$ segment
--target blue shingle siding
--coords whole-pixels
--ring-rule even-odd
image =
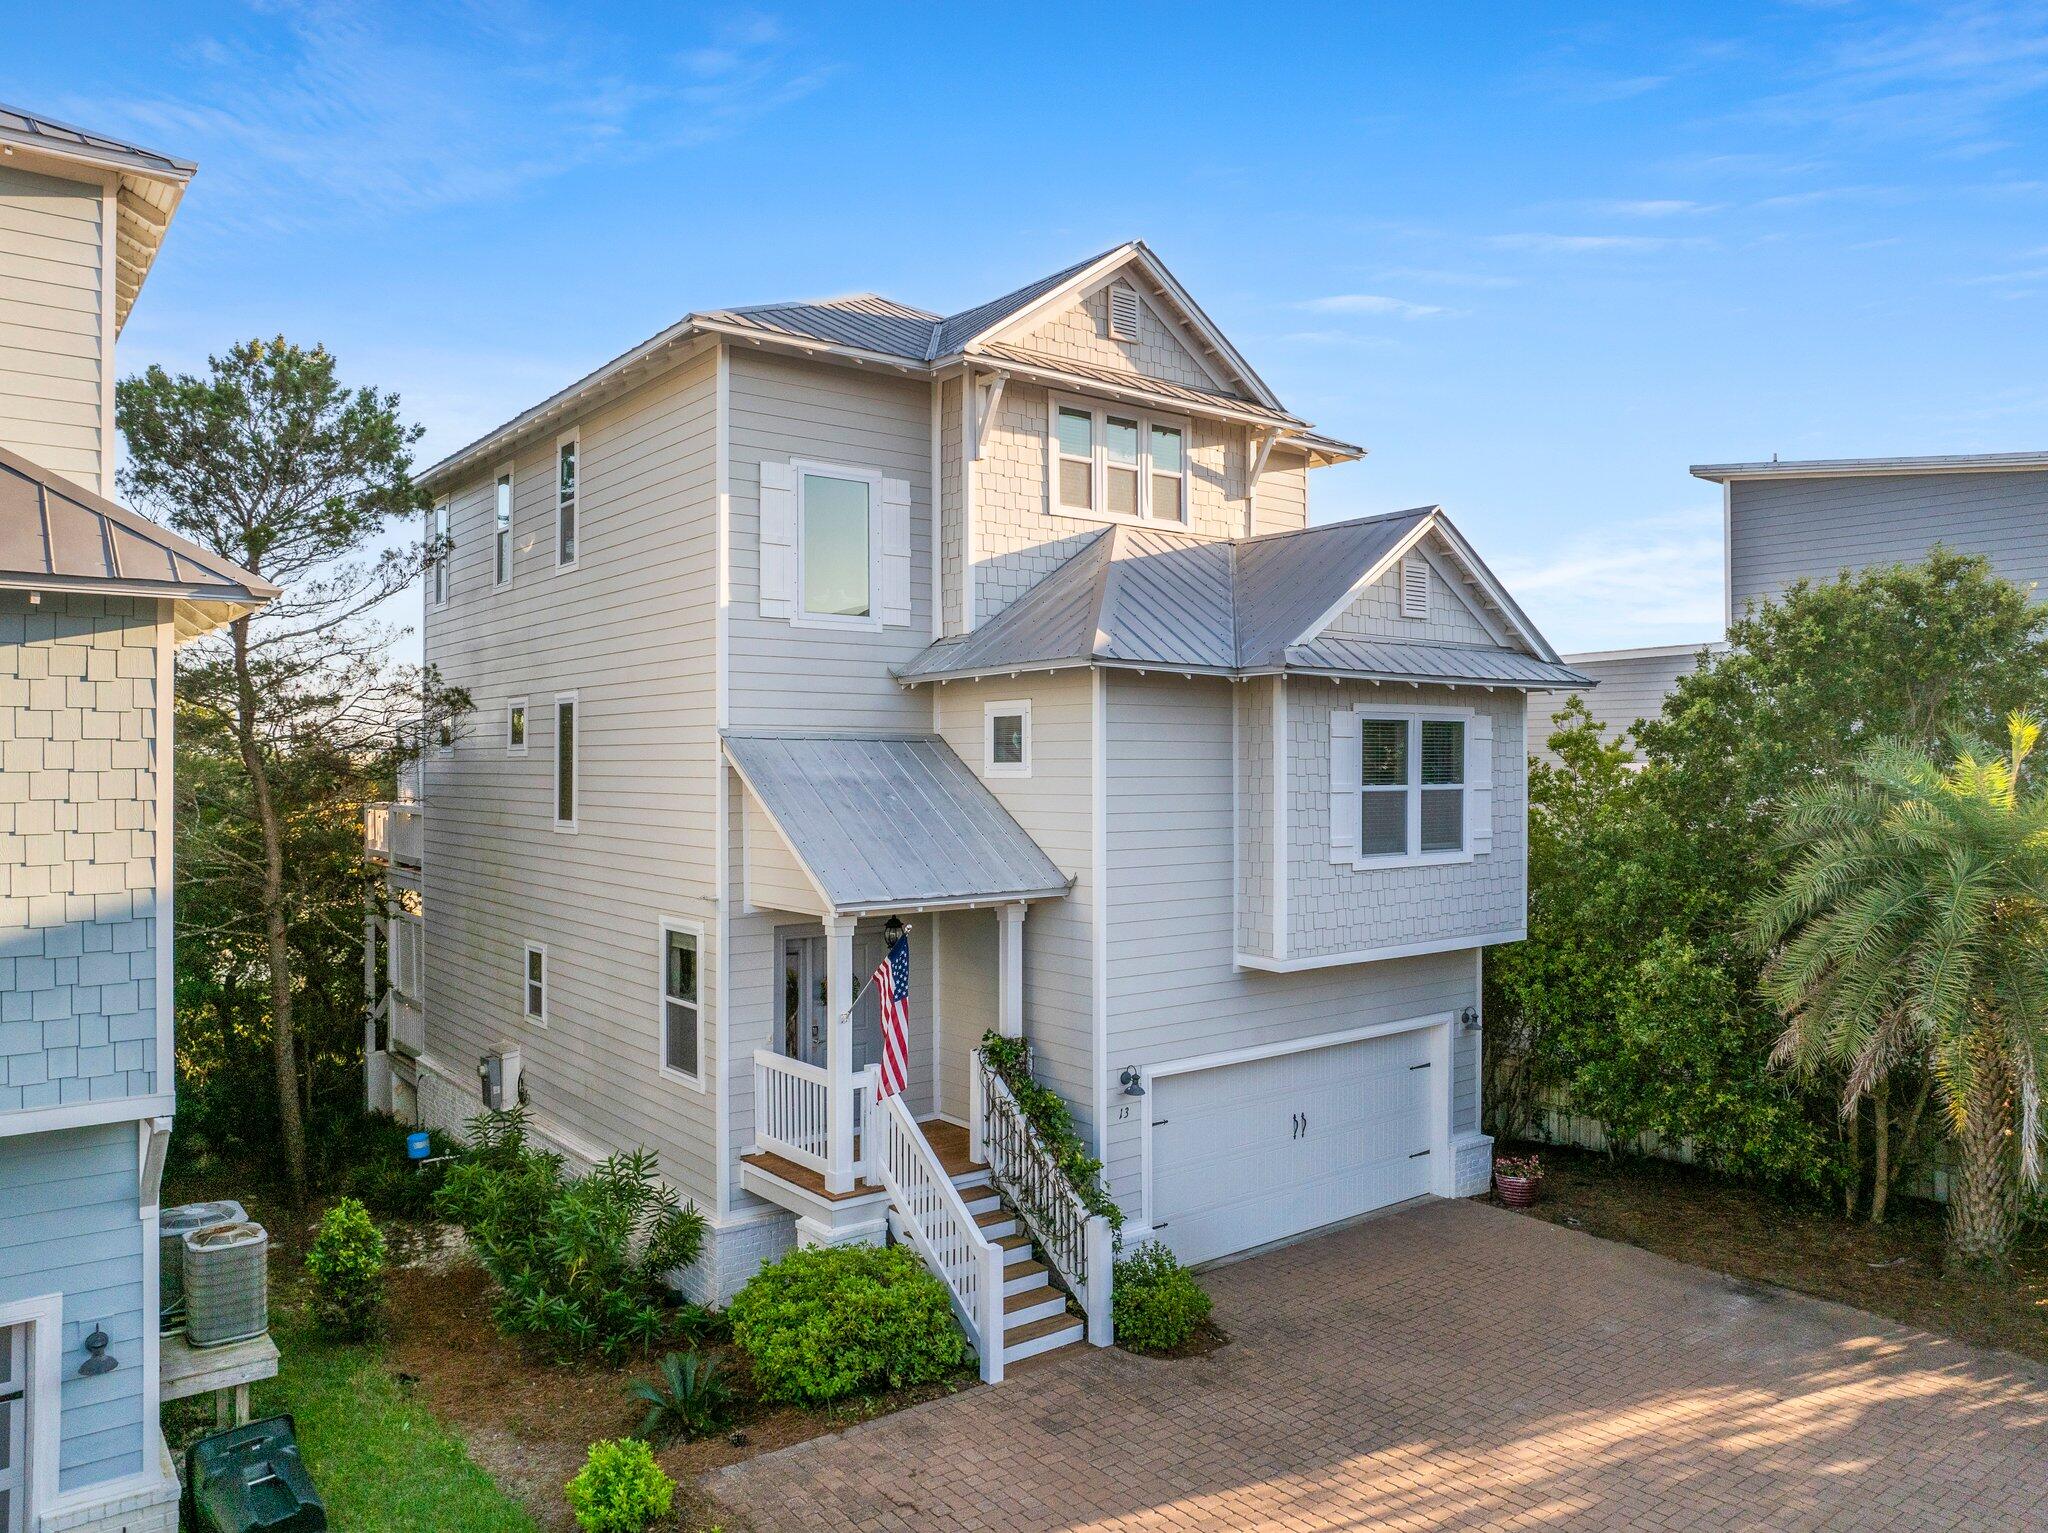
[[[0,1112],[150,1095],[156,1088],[155,815],[156,692],[159,632],[154,602],[61,595],[31,606],[21,593],[0,592]]]
[[[139,1216],[139,1138],[132,1122],[0,1138],[0,1303],[63,1294],[60,1491],[66,1492],[138,1473],[146,1467],[147,1422],[143,1396],[143,1324],[155,1317],[143,1294],[145,1228]],[[96,1327],[104,1329],[120,1367],[96,1378],[79,1377],[84,1338]]]

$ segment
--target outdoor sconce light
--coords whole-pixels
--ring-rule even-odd
[[[111,1339],[97,1324],[94,1331],[86,1337],[83,1344],[89,1355],[77,1372],[84,1377],[97,1377],[113,1371],[119,1366],[117,1360],[107,1355]]]
[[[1140,1077],[1140,1073],[1136,1067],[1126,1067],[1121,1073],[1120,1078],[1123,1094],[1134,1097],[1142,1097],[1145,1093]]]
[[[1479,1014],[1476,1008],[1468,1006],[1461,1011],[1459,1019],[1462,1032],[1471,1033],[1479,1030]]]
[[[886,922],[884,928],[885,943],[891,947],[903,939],[907,929],[904,922],[897,916],[891,915]]]

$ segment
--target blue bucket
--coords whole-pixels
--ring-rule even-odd
[[[406,1148],[408,1157],[413,1160],[424,1160],[431,1156],[431,1146],[430,1135],[425,1131],[411,1133],[406,1138]]]

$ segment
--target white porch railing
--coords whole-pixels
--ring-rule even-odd
[[[1111,1299],[1114,1263],[1112,1230],[1107,1217],[1090,1211],[1031,1126],[1015,1096],[978,1049],[970,1075],[972,1154],[989,1165],[994,1186],[1009,1200],[1035,1242],[1087,1316],[1089,1343],[1109,1347],[1114,1339]]]
[[[421,806],[416,803],[386,802],[365,805],[365,851],[369,860],[389,865],[418,868],[422,865],[424,834],[424,818]]]
[[[829,1073],[825,1069],[766,1050],[754,1052],[754,1094],[756,1146],[821,1174],[829,1170]]]
[[[877,1100],[869,1096],[870,1175],[888,1191],[902,1229],[928,1266],[945,1281],[954,1312],[977,1350],[982,1380],[993,1385],[1003,1377],[1004,1252],[984,1235],[898,1093]]]

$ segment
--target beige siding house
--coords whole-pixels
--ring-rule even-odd
[[[419,797],[372,814],[372,851],[390,870],[375,962],[389,976],[370,1043],[373,1098],[451,1130],[489,1103],[524,1102],[537,1132],[577,1160],[646,1144],[714,1228],[684,1287],[720,1299],[792,1242],[904,1239],[943,1275],[991,1378],[1021,1355],[1108,1332],[1108,1226],[1045,1179],[1007,1091],[977,1053],[988,1031],[1025,1038],[1036,1077],[1065,1097],[1133,1237],[1156,1235],[1190,1261],[1214,1260],[1413,1197],[1472,1191],[1489,1173],[1477,1102],[1480,952],[1523,934],[1525,694],[1579,685],[1440,509],[1309,527],[1311,472],[1362,455],[1290,413],[1148,247],[1130,243],[953,317],[871,296],[693,314],[428,471],[449,550],[428,589],[426,659],[475,698],[478,711],[426,758]],[[889,1092],[873,973],[904,927],[912,1027],[900,1091]]]

